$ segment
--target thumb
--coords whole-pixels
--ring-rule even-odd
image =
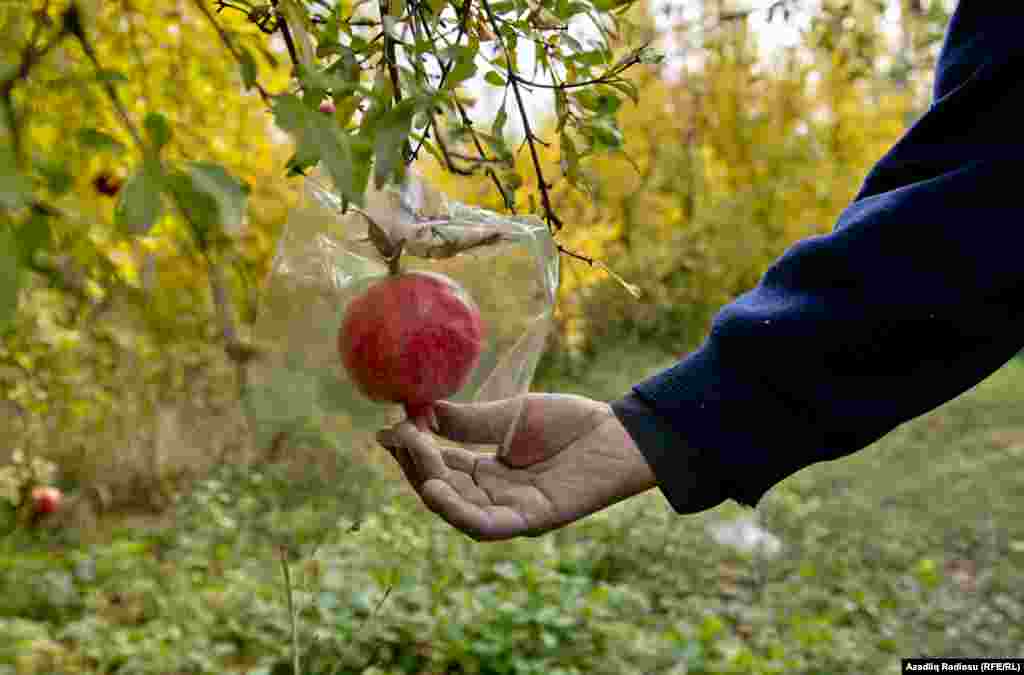
[[[439,400],[434,406],[436,422],[435,432],[441,436],[457,442],[478,444],[504,444],[509,433],[513,431],[524,407],[525,396],[484,403],[458,404]]]
[[[550,458],[595,427],[608,412],[608,406],[580,396],[557,394],[530,394],[525,396],[488,403],[462,405],[440,402],[436,406],[438,433],[452,440],[469,443],[498,444],[498,457],[507,465],[514,467],[525,467]]]

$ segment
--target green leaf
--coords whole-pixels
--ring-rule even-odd
[[[22,265],[27,266],[33,262],[36,252],[50,242],[51,236],[51,227],[48,214],[41,210],[33,209],[30,216],[18,229],[15,235],[18,251],[18,255]]]
[[[574,95],[575,99],[585,108],[594,112],[598,115],[605,116],[612,116],[621,106],[622,101],[613,93],[609,91],[601,91],[597,92],[587,89],[577,91]]]
[[[564,132],[559,135],[560,145],[560,159],[562,171],[572,185],[576,185],[578,180],[579,172],[579,153],[572,139],[567,133]]]
[[[500,181],[505,188],[514,191],[520,189],[525,184],[522,176],[516,171],[512,169],[501,174]]]
[[[96,76],[97,81],[102,82],[107,82],[113,84],[128,82],[128,77],[119,71],[108,69],[104,69],[97,71]]]
[[[171,135],[171,130],[170,125],[167,119],[163,114],[156,112],[149,112],[144,119],[144,126],[156,152],[159,153],[162,148],[170,141]]]
[[[37,160],[34,164],[37,171],[42,175],[46,182],[47,187],[54,195],[59,196],[67,193],[70,189],[73,183],[73,179],[64,162],[56,159]]]
[[[363,206],[368,166],[356,167],[355,151],[350,145],[351,140],[338,126],[332,118],[311,109],[291,94],[277,97],[273,109],[277,125],[293,137],[296,147],[293,162],[303,166],[311,166],[321,161],[342,196],[358,205]],[[361,163],[370,158],[359,157]]]
[[[639,94],[637,86],[633,82],[626,80],[618,80],[620,81],[609,82],[608,85],[622,92],[635,104],[639,104]]]
[[[166,176],[165,181],[168,190],[185,219],[200,249],[204,251],[208,249],[211,238],[211,233],[218,225],[220,218],[220,211],[216,196],[198,186],[191,172],[176,170]]]
[[[417,102],[413,99],[405,99],[383,115],[377,124],[374,148],[375,162],[375,184],[378,189],[384,185],[395,171],[403,166],[403,147],[410,133],[412,120],[417,108]]]
[[[505,79],[502,75],[495,71],[490,71],[485,74],[484,78],[486,82],[494,86],[503,87],[506,83]]]
[[[233,176],[219,164],[206,162],[193,162],[188,164],[189,174],[195,187],[213,197],[217,206],[216,224],[229,231],[237,230],[243,225],[247,209],[247,202],[250,191],[249,186]]]
[[[498,139],[504,139],[504,127],[507,121],[508,116],[505,104],[503,103],[496,114],[492,127],[491,134]]]
[[[438,161],[438,163],[443,165],[444,161],[443,155],[440,152],[429,140],[422,140],[422,147]]]
[[[100,152],[110,152],[115,154],[119,154],[125,152],[125,146],[120,142],[110,135],[92,128],[81,128],[76,134],[78,142],[86,149],[94,150]]]
[[[118,204],[115,209],[115,222],[126,231],[137,234],[145,234],[163,215],[162,191],[163,187],[163,176],[158,164],[152,161],[145,161],[125,183],[120,192]]]
[[[573,52],[583,52],[584,49],[581,43],[573,37],[567,33],[562,33],[560,36],[560,42],[568,46]]]
[[[238,57],[240,70],[243,82],[247,90],[252,88],[256,85],[258,78],[258,68],[254,58],[250,50],[243,46],[239,46]]]
[[[474,76],[478,70],[472,54],[464,55],[461,50],[454,65],[448,73],[446,80],[446,87],[450,89],[455,87],[458,84]]]
[[[382,18],[382,23],[386,34],[395,39],[398,40],[402,39],[401,30],[398,25],[399,16],[385,14]]]
[[[609,61],[609,55],[604,49],[594,49],[596,50],[585,51],[574,55],[574,60],[582,64],[592,66],[601,65]]]
[[[664,53],[652,48],[643,48],[638,53],[638,57],[641,63],[647,65],[657,65],[663,62],[665,57]]]
[[[554,93],[554,98],[557,123],[556,131],[561,131],[568,120],[568,96],[565,91],[561,89],[557,89]]]
[[[599,117],[591,120],[590,124],[586,128],[594,141],[599,145],[614,149],[621,148],[623,141],[623,135],[613,119],[605,117]]]
[[[21,272],[18,262],[16,242],[9,231],[3,229],[0,233],[0,331],[6,330],[14,321],[17,310],[18,298],[21,282]]]
[[[0,207],[11,209],[18,209],[32,200],[32,182],[19,171],[13,149],[8,145],[2,145],[0,149]]]

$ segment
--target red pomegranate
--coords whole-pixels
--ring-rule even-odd
[[[31,496],[33,512],[38,515],[45,515],[54,513],[60,508],[63,496],[61,491],[57,487],[40,485],[33,488],[31,492]]]
[[[338,346],[344,366],[361,392],[371,400],[403,403],[409,418],[424,429],[433,403],[456,393],[466,383],[480,356],[485,333],[479,310],[466,291],[449,278],[439,274],[416,271],[389,276],[373,283],[348,305],[338,336]]]

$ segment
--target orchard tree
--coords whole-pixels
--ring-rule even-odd
[[[945,0],[870,3],[822,2],[805,35],[807,51],[790,59],[780,78],[764,77],[747,21],[757,12],[787,21],[800,4],[781,0],[751,9],[734,2],[702,2],[700,15],[677,31],[685,48],[703,53],[701,65],[670,85],[649,45],[655,30],[645,7],[615,0],[267,0],[130,0],[37,0],[0,6],[0,306],[0,392],[26,429],[40,435],[98,439],[115,418],[128,434],[171,393],[225,408],[235,403],[251,353],[246,329],[258,310],[259,287],[300,178],[316,165],[348,204],[360,205],[368,185],[398,181],[417,160],[434,162],[448,175],[435,179],[456,196],[487,190],[471,200],[504,211],[536,213],[549,224],[563,252],[579,261],[566,276],[566,289],[591,286],[606,275],[606,260],[645,293],[636,313],[657,304],[713,306],[757,277],[758,270],[809,224],[825,225],[868,165],[911,112],[884,79],[918,97],[945,18]],[[883,11],[896,3],[902,10],[902,58],[889,59],[878,28]],[[200,370],[211,385],[201,397],[186,389]],[[553,120],[537,120],[538,101],[549,101]],[[494,111],[481,111],[474,100],[495,96]],[[135,396],[121,395],[126,383],[138,383]]]
[[[108,241],[160,236],[153,227],[172,219],[189,235],[193,254],[209,263],[214,297],[222,296],[215,264],[228,235],[245,221],[250,183],[204,150],[236,142],[221,128],[186,128],[183,113],[196,104],[175,82],[195,78],[210,86],[207,76],[229,59],[237,69],[237,82],[219,81],[219,96],[237,85],[257,94],[248,105],[262,107],[295,142],[286,170],[296,176],[320,164],[347,202],[361,204],[369,179],[379,186],[398,179],[422,151],[436,156],[450,172],[465,176],[479,170],[490,176],[509,210],[517,209],[516,191],[521,184],[504,131],[510,115],[519,116],[535,171],[541,172],[538,147],[551,143],[533,131],[526,99],[542,90],[552,96],[560,119],[556,137],[572,181],[581,156],[620,147],[623,139],[614,114],[624,98],[637,98],[636,86],[622,75],[635,64],[658,60],[649,48],[615,49],[630,26],[621,17],[631,3],[511,0],[340,2],[278,0],[262,3],[239,0],[115,3],[42,1],[29,5],[5,5],[4,30],[9,37],[0,86],[3,139],[0,154],[5,265],[0,320],[11,326],[23,271],[32,270],[71,292],[75,284],[39,259],[58,257],[63,239],[52,237],[53,220],[68,220],[55,201],[84,184],[81,169],[98,154],[118,156],[112,170],[88,176],[94,191],[118,199],[106,229]],[[502,103],[488,128],[470,115],[465,84],[479,73],[486,85],[502,90]],[[217,51],[205,49],[201,63],[190,42],[177,61],[172,53],[160,75],[171,76],[162,83],[146,71],[160,46],[173,47],[186,30],[194,40],[216,41]],[[278,65],[272,45],[280,39],[291,63],[290,78],[262,77],[261,57],[272,70]],[[41,110],[36,94],[42,84],[64,87],[68,94],[59,109]],[[540,212],[554,230],[562,224],[550,203],[551,178],[540,179]],[[173,16],[164,37],[151,32],[143,45],[139,22]],[[569,27],[586,21],[594,30],[588,39],[574,38]],[[177,135],[190,135],[191,149],[168,147]],[[122,41],[130,46],[129,53],[107,58]],[[124,73],[123,60],[133,61],[139,72]],[[224,336],[229,344],[238,337],[226,326]],[[527,75],[522,62],[532,61],[532,74]],[[50,135],[39,130],[49,121]]]
[[[10,412],[0,425],[16,428],[30,446],[89,464],[144,429],[158,446],[160,406],[170,398],[220,409],[235,408],[251,354],[246,329],[257,313],[258,291],[300,177],[318,166],[348,205],[361,205],[368,186],[399,181],[417,158],[432,156],[456,177],[485,176],[507,211],[534,211],[557,233],[563,225],[550,197],[557,183],[584,185],[580,162],[589,155],[621,150],[620,106],[639,94],[627,71],[658,59],[627,18],[630,2],[563,0],[324,2],[320,0],[185,0],[163,1],[35,0],[0,6],[0,231],[0,391]],[[558,127],[541,133],[534,126],[531,104],[543,95],[553,103]],[[495,114],[477,113],[472,99],[484,87],[501,96]],[[555,172],[543,164],[541,154],[553,150],[561,156]],[[518,120],[522,143],[512,147],[511,119]],[[527,175],[539,190],[523,198]]]

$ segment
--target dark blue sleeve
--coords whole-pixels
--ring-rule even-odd
[[[757,286],[720,310],[702,347],[679,363],[641,383],[613,408],[651,465],[662,490],[675,509],[683,514],[709,508],[729,498],[752,506],[778,481],[814,463],[838,458],[864,448],[903,423],[945,403],[985,379],[1024,347],[1024,205],[1024,12],[1016,3],[962,2],[951,20],[938,64],[932,106],[870,172],[854,202],[842,213],[832,233],[798,242],[771,266]]]

